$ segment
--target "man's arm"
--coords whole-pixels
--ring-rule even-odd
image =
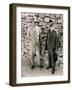
[[[57,31],[56,34],[56,41],[57,45],[56,43],[57,47],[56,45],[57,49],[60,47],[61,47],[61,43],[58,36]]]

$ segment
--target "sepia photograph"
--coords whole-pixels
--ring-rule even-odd
[[[24,77],[40,76],[53,75],[51,74],[58,75],[62,75],[63,73],[63,14],[59,14],[43,13],[32,13],[28,12],[30,13],[21,12],[21,76]]]
[[[23,4],[11,4],[10,7],[10,85],[14,86],[31,85],[37,85],[50,84],[69,83],[70,81],[70,7],[62,6],[57,6],[41,5]]]

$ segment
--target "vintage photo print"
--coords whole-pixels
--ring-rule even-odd
[[[17,63],[16,64],[16,82],[19,83],[26,83],[43,82],[65,81],[69,80],[68,79],[68,11],[63,9],[51,8],[40,8],[22,7],[17,7],[16,10],[16,31],[17,29],[16,38],[17,38],[16,45],[16,59]]]
[[[63,73],[63,14],[59,14],[43,13],[35,13],[25,12],[21,12],[21,76],[24,77],[42,76],[48,76],[53,74],[56,75],[62,75]]]

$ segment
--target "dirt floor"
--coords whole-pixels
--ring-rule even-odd
[[[58,75],[62,75],[63,73],[63,64],[58,65],[58,62],[56,65],[55,73],[53,75],[51,72],[52,69],[50,68],[51,69],[46,69],[46,66],[43,66],[45,67],[41,69],[38,67],[33,68],[35,69],[31,69],[31,65],[28,65],[28,62],[24,60],[23,62],[22,60],[21,69],[21,76],[24,77],[28,77],[41,76],[47,76],[56,75],[54,76]]]

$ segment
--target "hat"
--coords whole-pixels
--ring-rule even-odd
[[[49,22],[53,22],[50,18]]]

